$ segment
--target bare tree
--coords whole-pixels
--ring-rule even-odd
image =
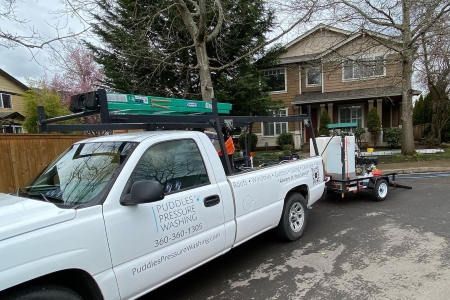
[[[335,1],[330,1],[330,6],[332,15],[336,22],[340,22],[348,27],[359,28],[365,30],[369,30],[373,33],[380,33],[396,37],[401,43],[391,43],[379,38],[379,42],[386,46],[393,52],[397,53],[401,59],[402,69],[402,126],[403,130],[402,143],[402,154],[407,155],[411,155],[415,150],[413,132],[412,115],[413,111],[412,100],[413,91],[412,87],[413,65],[418,56],[418,50],[421,37],[429,31],[438,22],[447,16],[450,11],[450,2],[445,0],[403,0],[399,1],[393,0],[339,0]]]
[[[16,0],[0,0],[0,47],[11,48],[20,47],[24,47],[31,50],[36,49],[53,49],[52,43],[84,34],[89,31],[89,25],[82,20],[82,16],[78,13],[73,13],[73,11],[66,10],[64,13],[52,11],[50,7],[48,13],[52,14],[56,19],[54,25],[45,21],[48,29],[44,32],[33,25],[33,17],[35,12],[28,14],[29,18],[20,17],[19,6],[20,2]],[[73,31],[67,25],[69,17],[78,17],[82,26],[81,30]]]

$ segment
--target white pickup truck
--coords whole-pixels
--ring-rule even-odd
[[[155,131],[96,137],[76,143],[47,166],[30,184],[11,195],[0,193],[0,299],[135,299],[222,254],[263,232],[275,227],[282,238],[292,241],[299,239],[303,233],[307,222],[308,207],[321,198],[325,187],[322,159],[318,156],[266,167],[249,169],[226,177],[220,158],[209,139],[204,133],[192,131]]]

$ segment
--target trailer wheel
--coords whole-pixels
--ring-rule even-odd
[[[375,201],[382,201],[386,199],[388,193],[388,189],[389,187],[388,182],[384,179],[378,179],[376,182],[375,186],[372,191]]]
[[[66,288],[62,286],[50,285],[45,286],[35,286],[21,290],[20,292],[8,295],[5,300],[50,300],[83,300],[79,295],[70,289]]]
[[[299,239],[303,234],[306,227],[308,216],[307,206],[307,202],[305,198],[299,193],[292,193],[287,196],[285,202],[281,218],[279,223],[276,229],[278,235],[283,239],[289,241],[294,241]]]

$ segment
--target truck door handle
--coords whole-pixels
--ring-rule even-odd
[[[220,203],[220,197],[217,195],[211,195],[213,196],[209,196],[205,198],[204,199],[204,203],[205,207],[209,207],[214,206]]]

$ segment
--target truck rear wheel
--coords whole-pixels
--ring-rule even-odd
[[[67,288],[60,286],[48,285],[46,286],[36,286],[21,290],[20,292],[12,294],[6,297],[6,300],[67,300],[83,300],[78,294],[71,290]]]
[[[303,234],[306,227],[308,216],[307,206],[307,202],[305,198],[299,193],[292,193],[287,196],[285,202],[281,218],[276,230],[278,235],[285,240],[290,241],[294,241],[299,239]]]

